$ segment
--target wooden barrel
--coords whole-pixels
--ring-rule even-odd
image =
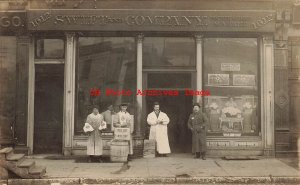
[[[110,160],[113,162],[126,162],[129,152],[129,148],[128,141],[118,140],[114,140],[111,142],[110,151]]]

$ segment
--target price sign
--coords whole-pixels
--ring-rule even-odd
[[[115,128],[114,133],[114,139],[119,140],[130,140],[130,129],[128,128]]]

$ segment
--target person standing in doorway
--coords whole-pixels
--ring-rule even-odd
[[[101,134],[101,130],[105,128],[106,123],[104,122],[103,117],[100,113],[99,115],[99,109],[97,105],[94,105],[93,108],[93,112],[87,116],[87,119],[84,128],[83,128],[85,132],[89,134],[88,140],[87,143],[87,155],[90,155],[89,162],[91,162],[97,159],[100,161],[98,162],[102,162],[101,155],[102,157],[103,150],[103,146]]]
[[[153,107],[154,111],[149,114],[148,113],[147,122],[151,127],[150,128],[149,140],[151,140],[151,139],[156,141],[156,148],[158,155],[158,156],[167,157],[167,154],[171,153],[168,137],[168,129],[167,125],[168,125],[170,121],[168,116],[164,112],[160,111],[160,106],[158,102],[154,102]]]
[[[113,126],[112,125],[112,115],[114,115],[115,114],[114,109],[112,104],[110,104],[107,106],[107,110],[101,113],[102,117],[103,115],[104,120],[107,124],[107,129],[108,131],[112,131]]]
[[[130,130],[129,150],[128,161],[130,161],[132,160],[133,152],[133,143],[132,134],[134,130],[134,127],[132,117],[127,111],[128,105],[127,103],[123,103],[120,105],[120,109],[121,109],[117,114],[117,121],[118,122],[114,123],[114,127],[125,128],[129,128]]]
[[[200,109],[201,107],[199,103],[195,103],[194,105],[193,103],[193,112],[189,117],[188,123],[188,127],[192,132],[192,153],[195,153],[195,158],[200,158],[200,155],[204,161],[205,159],[206,161],[206,134],[207,124],[208,120],[206,116]]]

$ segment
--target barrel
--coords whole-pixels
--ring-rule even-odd
[[[110,160],[113,162],[126,162],[129,152],[129,148],[128,141],[117,140],[113,140],[111,143],[110,150]]]

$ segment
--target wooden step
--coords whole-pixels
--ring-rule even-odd
[[[0,150],[0,154],[9,154],[13,152],[13,148],[11,147],[6,147],[8,148],[4,148]]]
[[[18,168],[30,168],[35,165],[35,161],[25,160],[16,166],[20,167]]]
[[[11,154],[7,156],[6,159],[8,161],[17,161],[21,159],[26,155],[24,154]]]
[[[46,172],[46,167],[42,166],[34,166],[30,169],[29,170],[29,174],[36,175],[41,175],[41,176],[45,174]]]

